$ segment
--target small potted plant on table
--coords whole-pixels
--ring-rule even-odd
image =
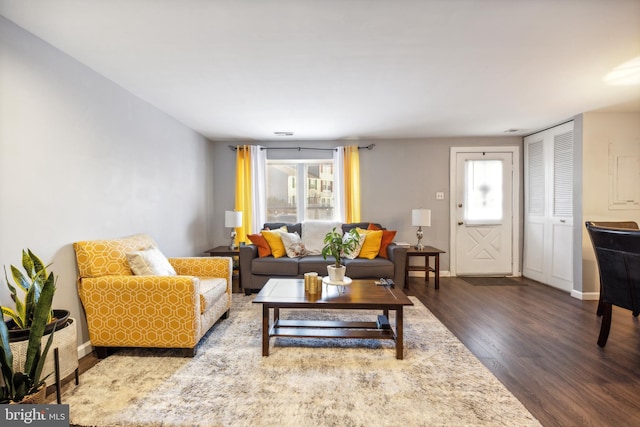
[[[355,228],[352,229],[347,233],[344,236],[334,228],[326,234],[323,242],[325,245],[322,250],[323,258],[326,260],[328,256],[335,258],[335,264],[327,266],[328,275],[331,282],[339,283],[344,281],[346,266],[342,265],[340,257],[351,254],[355,250],[359,243],[360,236]]]

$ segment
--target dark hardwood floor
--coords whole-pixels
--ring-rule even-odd
[[[422,278],[410,278],[407,294],[417,296],[526,407],[545,426],[640,426],[640,320],[633,317],[630,311],[614,307],[611,332],[604,350],[596,345],[601,319],[595,315],[597,301],[583,301],[573,298],[569,294],[527,279],[516,279],[520,284],[516,286],[474,286],[459,278],[441,278],[439,291],[433,288],[433,279],[427,286]]]
[[[601,319],[595,315],[597,301],[583,301],[573,298],[566,293],[527,279],[515,279],[520,286],[474,286],[459,278],[442,277],[440,281],[440,290],[433,290],[433,279],[427,286],[422,278],[411,278],[406,293],[418,297],[523,404],[545,426],[640,426],[640,322],[629,311],[614,307],[611,331],[607,345],[603,350],[596,345]],[[86,371],[98,361],[90,354],[80,361],[80,372]]]

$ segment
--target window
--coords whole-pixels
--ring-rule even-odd
[[[466,187],[464,216],[466,224],[498,224],[502,222],[503,206],[503,164],[502,160],[467,160],[465,163],[465,169],[467,183]]]
[[[333,191],[333,160],[267,160],[266,170],[267,174],[266,190],[267,196],[267,222],[288,222],[293,223],[308,220],[334,220],[335,195]],[[296,187],[296,181],[302,184]]]

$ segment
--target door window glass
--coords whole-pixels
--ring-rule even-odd
[[[465,223],[468,225],[501,224],[503,217],[503,162],[500,160],[466,160],[465,165],[466,187],[465,191],[464,216]]]

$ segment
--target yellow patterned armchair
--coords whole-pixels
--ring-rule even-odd
[[[84,241],[74,243],[79,275],[78,290],[86,315],[90,339],[99,357],[106,357],[108,347],[150,347],[183,349],[186,356],[194,356],[200,339],[218,319],[228,317],[231,304],[232,280],[232,258],[226,257],[163,258],[153,239],[147,235],[142,234],[119,239]],[[166,268],[159,276],[157,264]],[[152,258],[147,254],[159,254],[160,260]]]

